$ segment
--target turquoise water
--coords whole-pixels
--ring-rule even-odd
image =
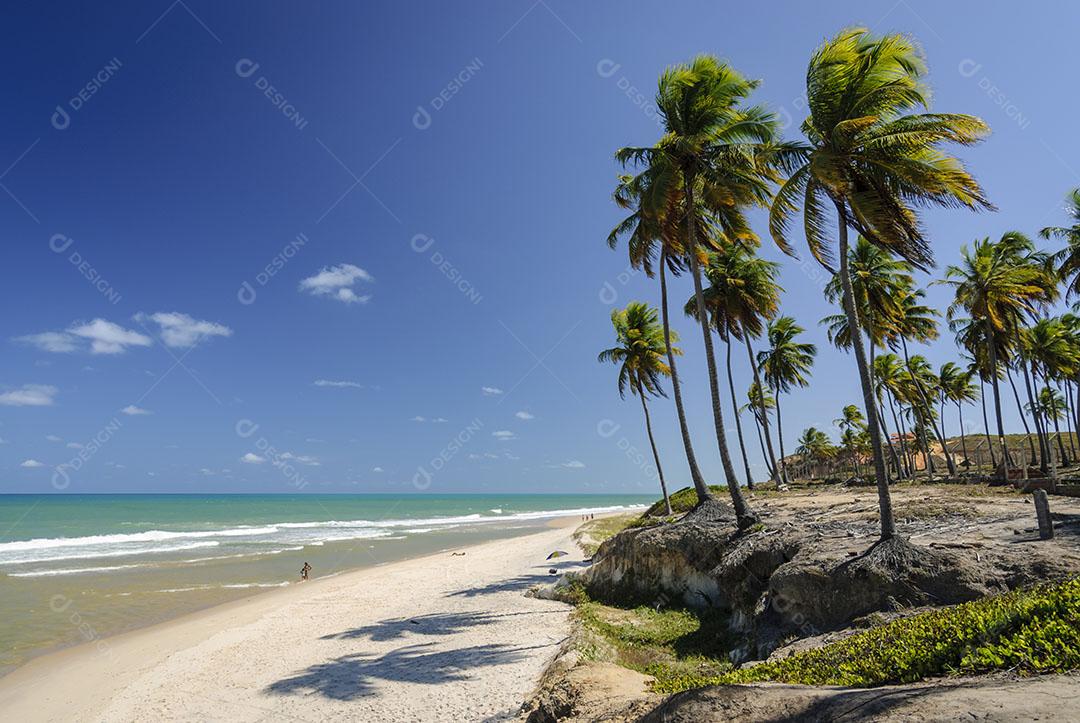
[[[314,577],[333,575],[344,570],[380,564],[481,541],[516,536],[541,529],[553,517],[615,511],[652,503],[652,497],[625,495],[0,495],[0,674],[46,650],[154,623],[208,606],[294,582],[304,561],[312,564]]]

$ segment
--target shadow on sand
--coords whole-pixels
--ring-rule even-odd
[[[432,642],[401,647],[382,656],[359,653],[342,656],[310,667],[298,674],[275,682],[267,688],[267,692],[280,695],[317,694],[330,699],[347,701],[375,693],[375,683],[380,680],[434,685],[468,680],[472,670],[513,663],[526,658],[532,651],[552,646],[515,647],[499,644],[490,644],[450,650],[431,650],[436,643]]]
[[[587,566],[579,561],[566,561],[561,563],[551,562],[533,567],[537,572],[494,582],[481,586],[462,589],[448,594],[447,597],[473,597],[503,592],[522,592],[533,586],[554,582],[559,575],[570,570],[582,569]],[[556,574],[549,573],[550,569],[556,569]]]
[[[496,623],[515,616],[551,614],[562,612],[553,610],[540,610],[506,613],[470,612],[446,613],[436,613],[411,617],[394,618],[328,635],[322,636],[322,640],[337,639],[367,639],[373,641],[385,641],[403,638],[409,633],[430,636],[439,636],[452,635],[471,628]]]

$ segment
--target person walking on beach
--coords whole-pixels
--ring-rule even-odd
[[[305,562],[301,570],[301,580],[305,581],[309,579],[309,573],[312,568],[308,562]]]

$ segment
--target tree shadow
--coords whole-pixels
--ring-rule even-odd
[[[446,597],[473,597],[503,592],[518,592],[526,590],[533,586],[553,582],[558,579],[559,575],[572,569],[582,569],[587,565],[581,561],[565,561],[560,563],[553,562],[532,567],[538,572],[495,581],[481,586],[459,590],[449,593]],[[551,574],[550,569],[555,569],[557,573]]]
[[[367,639],[373,641],[387,641],[402,638],[408,633],[430,636],[441,636],[452,635],[474,627],[492,624],[513,616],[543,614],[559,611],[521,611],[501,614],[483,612],[436,613],[409,617],[387,619],[371,624],[321,636],[321,640],[340,639]]]
[[[347,701],[374,694],[377,681],[407,682],[430,685],[467,681],[475,669],[515,663],[527,657],[531,651],[552,646],[546,645],[515,647],[502,644],[489,644],[449,650],[430,650],[437,643],[431,642],[402,647],[381,656],[359,653],[346,655],[314,665],[295,675],[272,683],[265,691],[276,695],[317,694],[330,699]]]

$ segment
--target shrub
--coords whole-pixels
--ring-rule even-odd
[[[682,514],[692,510],[698,501],[696,492],[693,487],[685,487],[669,495],[673,514]],[[663,499],[661,498],[643,513],[643,517],[661,516],[665,513]],[[726,488],[722,486],[710,485],[708,489],[718,496],[727,494]]]
[[[772,681],[812,685],[868,686],[910,682],[938,675],[983,672],[998,669],[1014,669],[1022,673],[1058,672],[1080,667],[1080,577],[1063,582],[1042,585],[889,622],[816,649],[804,651],[778,661],[765,663],[710,678],[657,680],[656,689],[663,692],[674,692],[704,685]]]

